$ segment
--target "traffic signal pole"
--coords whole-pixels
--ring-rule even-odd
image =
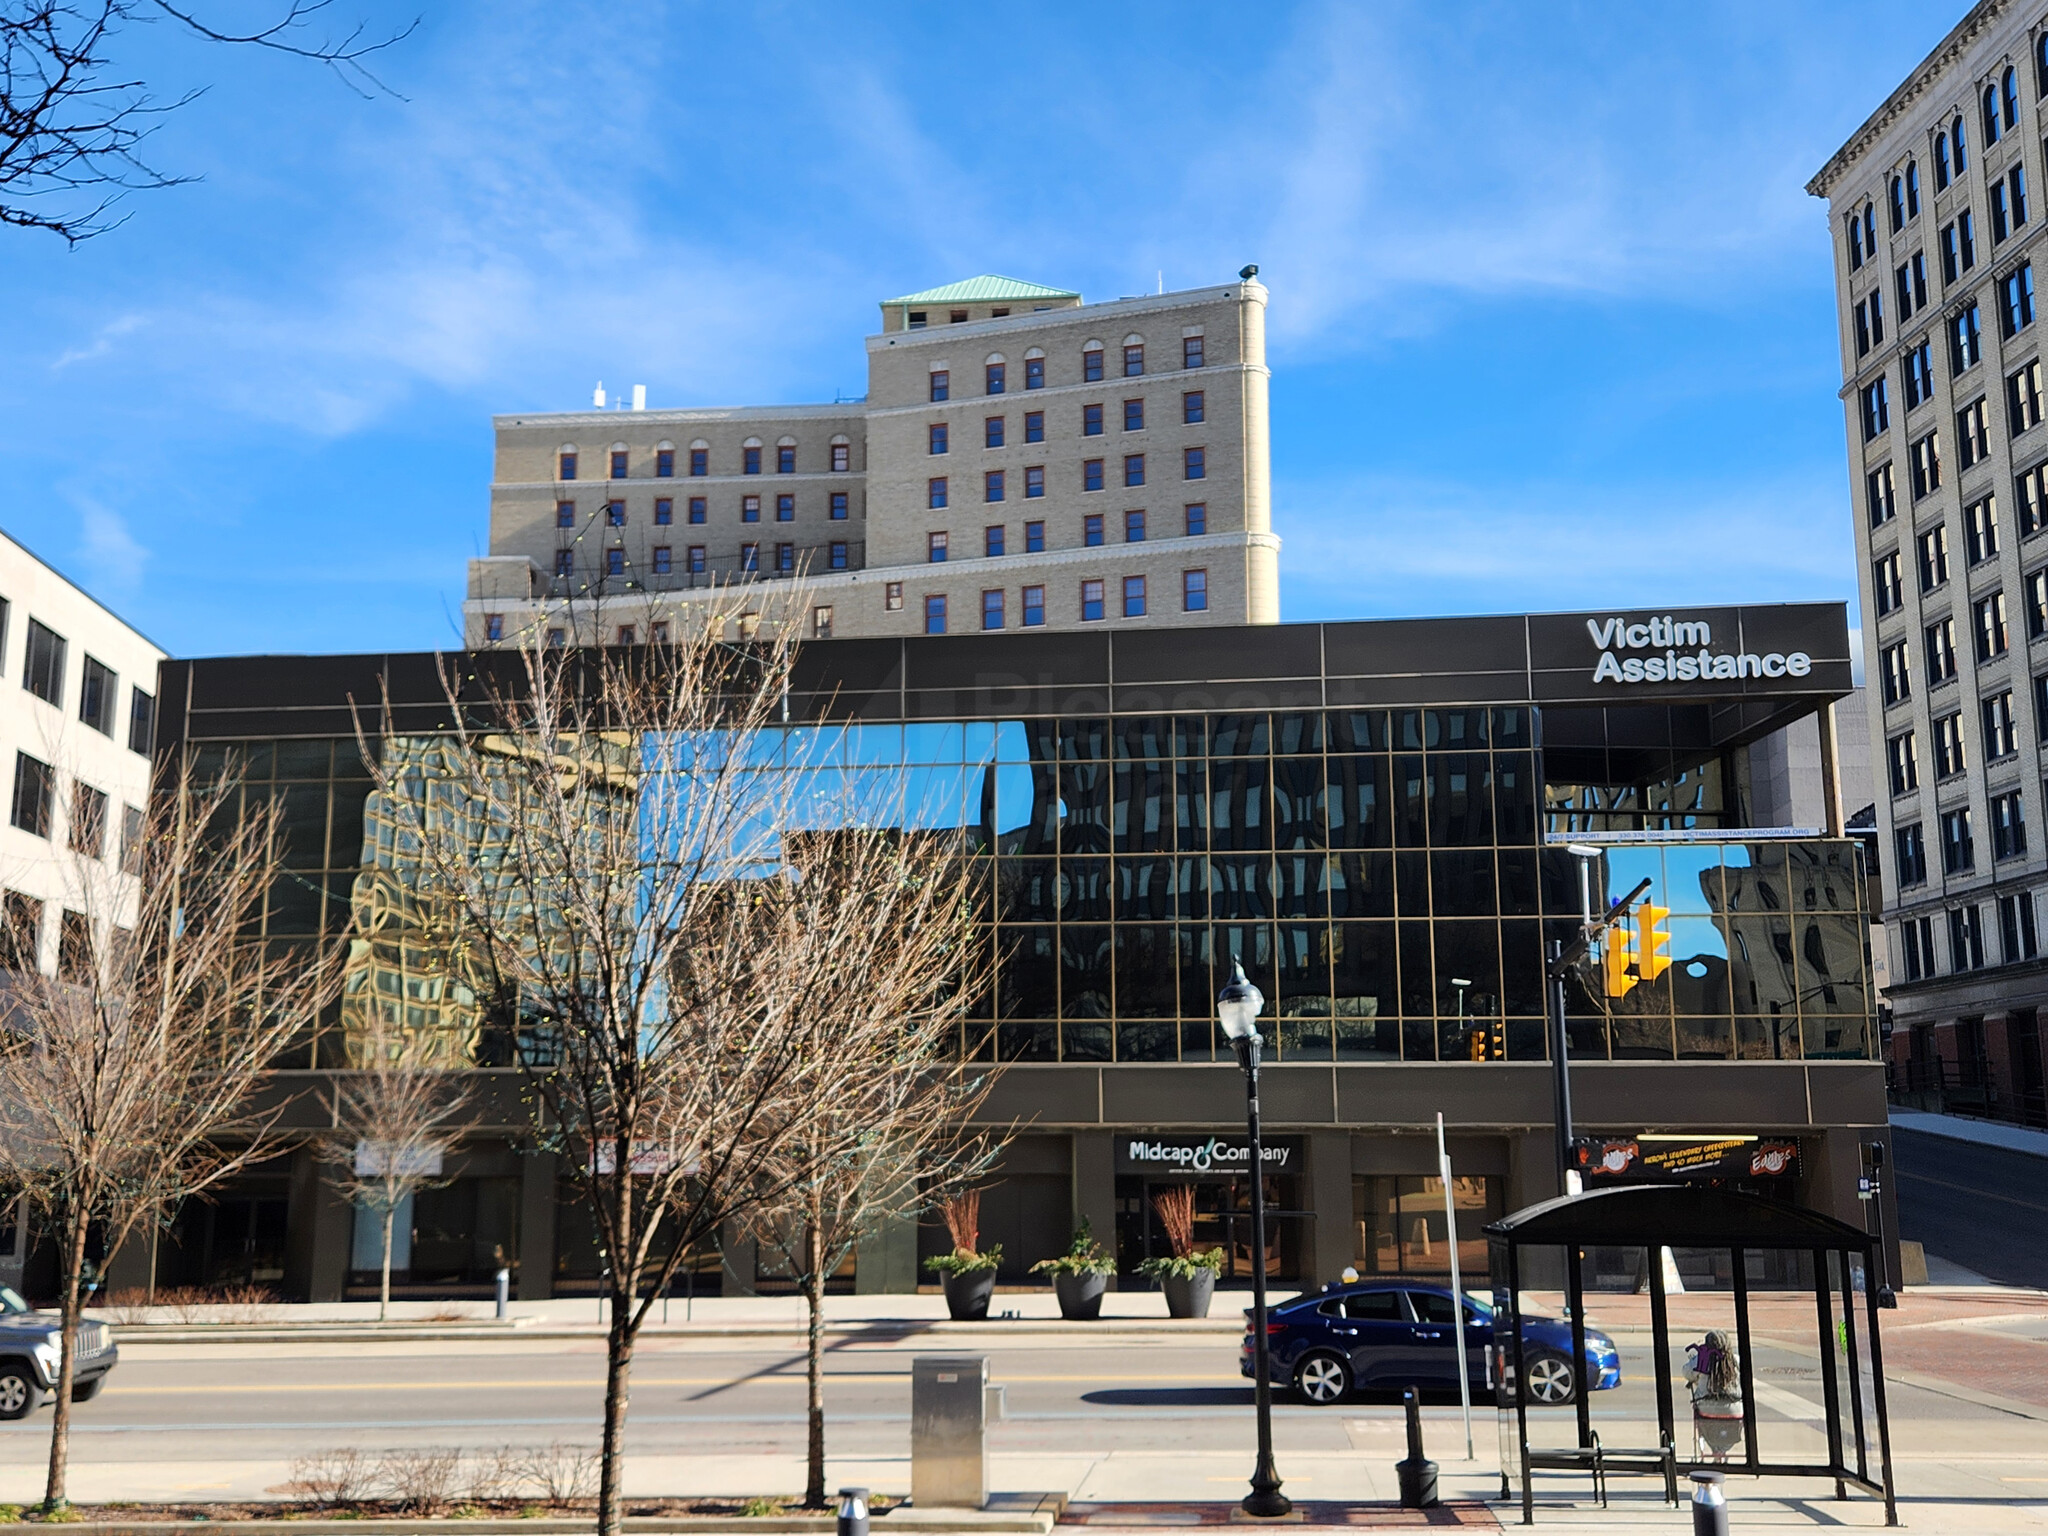
[[[1552,1069],[1556,1157],[1558,1161],[1560,1193],[1574,1193],[1571,1149],[1573,1130],[1569,1075],[1566,979],[1572,966],[1585,956],[1594,939],[1628,919],[1632,908],[1651,886],[1652,880],[1646,876],[1627,896],[1613,905],[1602,918],[1583,920],[1580,933],[1569,942],[1552,940],[1547,968],[1551,991],[1551,1027],[1550,1054]],[[1608,957],[1620,952],[1626,964],[1626,950],[1608,950]],[[1658,934],[1664,944],[1669,942],[1668,934]],[[1668,916],[1668,909],[1651,909]]]

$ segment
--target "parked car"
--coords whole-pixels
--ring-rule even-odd
[[[1456,1303],[1448,1287],[1406,1282],[1377,1282],[1352,1285],[1333,1285],[1270,1308],[1268,1326],[1272,1384],[1295,1389],[1308,1403],[1340,1403],[1353,1389],[1456,1388]],[[1618,1353],[1611,1337],[1589,1327],[1585,1333],[1586,1371],[1573,1368],[1571,1326],[1566,1320],[1525,1315],[1520,1321],[1529,1399],[1549,1405],[1572,1402],[1583,1373],[1596,1391],[1614,1387],[1620,1382]],[[1464,1298],[1468,1377],[1474,1394],[1490,1392],[1487,1358],[1494,1340],[1492,1308],[1469,1296]],[[1240,1358],[1242,1375],[1255,1375],[1250,1316]]]
[[[54,1314],[35,1311],[15,1290],[0,1284],[0,1420],[18,1420],[32,1414],[55,1385],[58,1374],[61,1332],[60,1319]],[[80,1324],[72,1394],[73,1402],[88,1401],[97,1396],[118,1360],[118,1349],[107,1324],[87,1320]]]

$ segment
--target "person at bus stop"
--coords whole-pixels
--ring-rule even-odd
[[[1697,1447],[1715,1459],[1726,1459],[1740,1444],[1743,1431],[1739,1358],[1725,1331],[1710,1329],[1700,1342],[1686,1346],[1687,1362],[1685,1373],[1691,1395]]]

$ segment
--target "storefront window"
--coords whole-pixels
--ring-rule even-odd
[[[1443,1181],[1437,1176],[1369,1175],[1353,1177],[1353,1199],[1356,1239],[1355,1265],[1362,1274],[1449,1274],[1450,1266]],[[1505,1215],[1505,1181],[1488,1175],[1453,1175],[1452,1195],[1457,1217],[1458,1251],[1461,1272],[1468,1278],[1485,1273],[1488,1258],[1484,1225]]]

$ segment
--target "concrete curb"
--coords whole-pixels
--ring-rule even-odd
[[[154,1343],[357,1343],[369,1341],[432,1342],[497,1340],[602,1341],[606,1335],[602,1325],[553,1325],[533,1323],[513,1328],[498,1324],[442,1326],[367,1323],[342,1325],[309,1323],[284,1325],[194,1324],[116,1324],[116,1338],[123,1347]],[[1017,1319],[965,1322],[897,1319],[827,1324],[822,1331],[829,1337],[886,1339],[926,1336],[1041,1336],[1071,1338],[1138,1334],[1177,1337],[1194,1335],[1241,1336],[1245,1328],[1242,1319],[1211,1318],[1205,1319],[1102,1319],[1091,1323],[1053,1319]],[[806,1330],[800,1325],[648,1324],[640,1338],[690,1339],[804,1338]]]
[[[372,1531],[388,1536],[583,1536],[595,1529],[595,1516],[581,1518],[363,1519],[146,1520],[0,1524],[0,1536],[47,1536],[55,1530],[74,1536],[144,1536],[175,1531],[184,1536],[359,1536]],[[1049,1536],[1056,1519],[1051,1511],[898,1510],[872,1517],[879,1531],[901,1528],[929,1536],[969,1533],[973,1536]],[[706,1536],[710,1533],[754,1533],[758,1536],[783,1536],[836,1530],[835,1515],[797,1516],[708,1515],[704,1516],[626,1517],[623,1528],[643,1536]]]

